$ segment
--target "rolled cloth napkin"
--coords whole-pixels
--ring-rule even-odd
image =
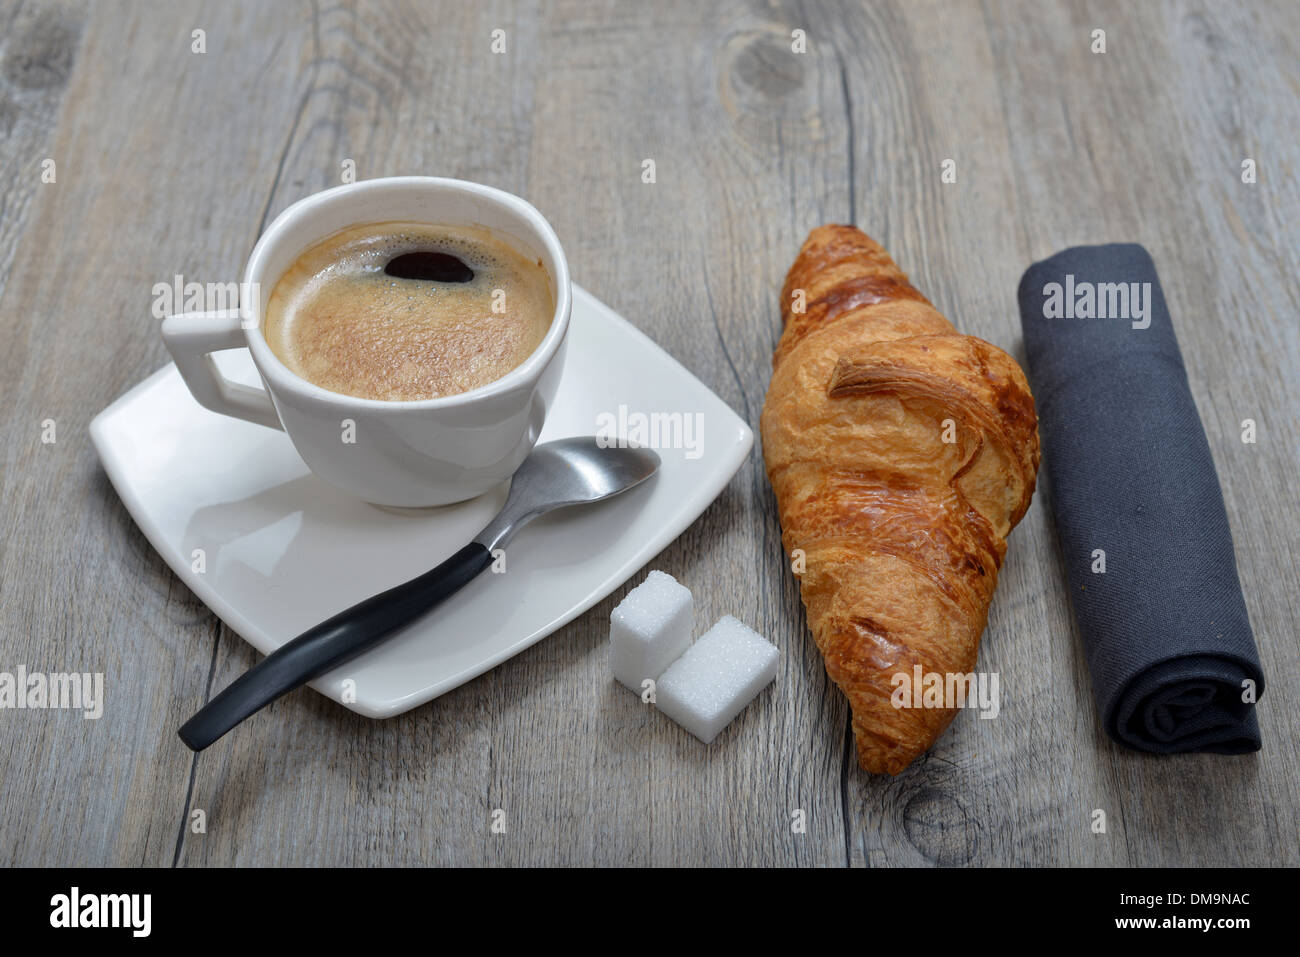
[[[1160,753],[1200,751],[1230,754],[1258,751],[1261,743],[1253,702],[1263,690],[1263,675],[1242,594],[1222,494],[1153,261],[1140,244],[1073,247],[1029,267],[1020,282],[1018,298],[1048,480],[1074,608],[1085,649],[1098,709],[1110,737],[1129,747]]]

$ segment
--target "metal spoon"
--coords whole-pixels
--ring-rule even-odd
[[[284,694],[382,643],[400,628],[456,592],[491,564],[493,551],[504,547],[527,522],[554,509],[603,500],[640,484],[656,472],[661,459],[649,449],[600,447],[594,437],[562,439],[537,446],[513,476],[505,506],[474,540],[431,571],[352,606],[283,645],[229,685],[180,728],[179,736],[195,752],[207,747],[239,723]]]

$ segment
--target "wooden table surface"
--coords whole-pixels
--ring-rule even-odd
[[[1065,865],[1300,863],[1297,509],[1300,270],[1300,5],[1293,3],[588,3],[56,3],[0,1],[0,429],[0,670],[105,672],[106,709],[97,722],[70,711],[0,711],[0,861],[7,864],[236,865],[514,864]],[[1270,685],[1258,708],[1265,746],[1259,755],[1154,757],[1119,749],[1101,731],[1067,598],[1057,539],[1041,492],[1014,535],[982,645],[979,669],[1001,674],[1001,716],[960,715],[930,754],[895,779],[867,776],[855,766],[845,700],[829,682],[807,631],[757,446],[730,485],[690,529],[650,563],[692,586],[702,623],[732,612],[770,637],[783,651],[777,681],[709,748],[611,683],[606,654],[608,615],[628,586],[508,663],[399,719],[368,721],[307,690],[290,695],[196,758],[174,735],[184,718],[259,658],[171,573],[136,527],[101,468],[86,432],[92,416],[168,359],[150,311],[156,281],[235,279],[260,230],[288,204],[339,181],[350,159],[359,179],[416,172],[479,180],[529,197],[556,226],[577,280],[652,336],[755,427],[768,381],[782,278],[808,229],[827,221],[853,221],[883,242],[920,288],[963,330],[1022,354],[1014,290],[1026,265],[1071,243],[1142,241],[1157,261],[1226,497],[1245,593]],[[1091,833],[1094,808],[1107,811],[1107,833]],[[1246,418],[1257,421],[1258,442],[1241,441]]]

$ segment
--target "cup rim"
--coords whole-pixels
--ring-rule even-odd
[[[298,375],[280,360],[266,341],[262,329],[261,303],[257,303],[257,323],[248,323],[249,304],[241,303],[240,310],[247,344],[260,372],[266,377],[276,376],[276,388],[296,390],[315,400],[350,408],[394,413],[403,410],[414,412],[453,408],[525,387],[537,379],[556,353],[567,332],[571,312],[572,294],[567,259],[555,231],[542,214],[529,202],[516,195],[494,187],[454,178],[422,176],[397,176],[363,180],[322,190],[296,201],[281,212],[261,234],[246,264],[243,289],[260,289],[260,274],[275,245],[296,219],[345,195],[395,189],[418,189],[434,187],[461,191],[504,207],[530,224],[540,237],[555,264],[555,309],[547,334],[523,362],[499,378],[467,392],[427,399],[403,400],[365,398],[329,390]]]

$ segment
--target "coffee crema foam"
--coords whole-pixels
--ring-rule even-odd
[[[272,351],[294,374],[331,391],[368,399],[411,401],[455,395],[487,385],[519,366],[542,342],[554,317],[555,299],[545,268],[484,227],[431,225],[411,222],[382,222],[351,227],[330,236],[302,253],[278,280],[267,303],[263,333]],[[448,253],[472,268],[475,278],[465,283],[396,278],[383,271],[390,260],[403,254],[422,251]]]

